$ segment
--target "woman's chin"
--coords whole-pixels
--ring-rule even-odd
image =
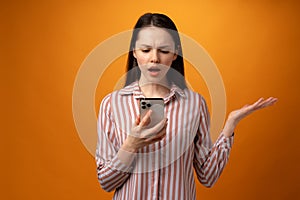
[[[155,76],[156,77],[150,76],[149,76],[144,79],[140,81],[143,85],[152,84],[156,84],[166,86],[167,84],[167,79],[166,81],[165,77]]]

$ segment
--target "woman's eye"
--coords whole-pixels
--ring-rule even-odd
[[[164,54],[168,54],[170,52],[167,50],[160,50],[160,52]]]
[[[150,49],[142,49],[141,51],[144,53],[146,53],[150,52]]]

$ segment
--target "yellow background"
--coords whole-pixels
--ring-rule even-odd
[[[217,184],[211,189],[207,189],[197,183],[197,198],[202,199],[295,199],[299,198],[299,142],[300,138],[299,119],[299,48],[300,44],[299,35],[300,6],[298,1],[271,0],[237,1],[208,1],[174,0],[86,1],[0,1],[0,55],[1,71],[0,75],[1,99],[1,163],[0,172],[1,176],[0,199],[111,199],[112,193],[105,193],[98,184],[94,159],[83,146],[74,125],[72,114],[72,92],[74,80],[82,62],[94,47],[112,35],[132,28],[138,17],[145,12],[163,12],[174,20],[180,32],[188,35],[193,38],[207,50],[217,65],[223,78],[227,93],[228,111],[254,101],[260,97],[276,96],[280,99],[276,106],[258,112],[250,116],[240,123],[236,131],[235,143],[230,157],[230,161]],[[186,74],[194,89],[202,93],[210,102],[207,90],[201,81],[193,80],[193,68],[188,68]],[[95,103],[96,107],[107,92],[102,85],[97,92]],[[116,71],[124,70],[123,61],[121,56],[110,67]],[[113,79],[104,82],[109,88],[114,86]]]

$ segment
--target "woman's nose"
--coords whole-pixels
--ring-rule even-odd
[[[159,50],[153,49],[151,57],[151,62],[154,63],[158,63],[159,62],[159,58],[158,51]]]

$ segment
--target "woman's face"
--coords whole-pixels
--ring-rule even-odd
[[[141,75],[140,82],[147,83],[158,83],[167,81],[166,75],[172,63],[177,57],[175,48],[175,44],[172,37],[165,29],[151,26],[153,27],[146,27],[141,29],[138,34],[137,39],[133,53],[134,56],[137,60],[138,65],[141,71]]]

